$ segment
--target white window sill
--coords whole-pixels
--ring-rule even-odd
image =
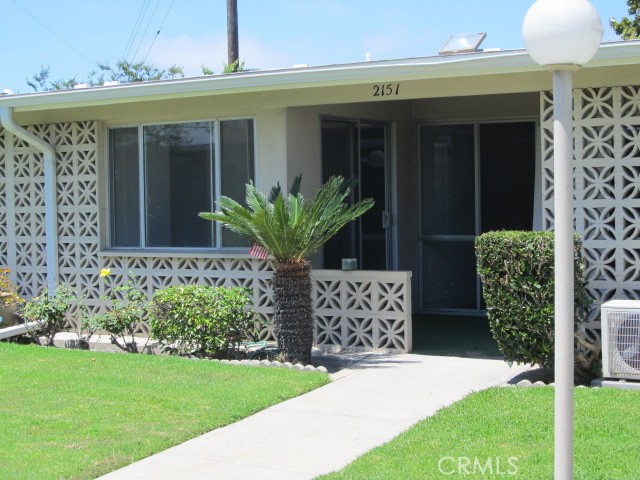
[[[177,248],[169,249],[155,249],[147,248],[143,249],[127,248],[114,249],[103,250],[98,253],[99,258],[119,257],[140,258],[215,258],[243,258],[252,259],[256,258],[248,253],[249,247],[235,249],[223,249],[219,250],[205,249],[181,249]]]

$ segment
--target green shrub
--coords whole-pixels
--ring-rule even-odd
[[[171,353],[219,357],[234,357],[237,353],[237,347],[251,335],[255,320],[254,315],[250,308],[250,293],[244,288],[230,288],[199,285],[188,285],[186,286],[174,286],[154,292],[149,319],[152,336],[167,345],[167,350]]]
[[[535,364],[549,368],[553,366],[554,355],[554,240],[552,232],[502,231],[483,234],[476,239],[476,252],[478,260],[478,272],[482,280],[484,297],[487,305],[489,322],[494,337],[501,351],[509,362]],[[575,294],[575,327],[586,320],[586,312],[590,302],[585,289],[586,283],[583,277],[585,265],[580,237],[575,234],[574,241]]]
[[[36,332],[44,334],[47,346],[54,346],[54,336],[63,329],[66,322],[66,315],[77,300],[77,298],[72,288],[63,284],[57,286],[53,295],[49,296],[45,290],[41,295],[33,298],[25,304],[20,313],[23,318],[28,321],[40,321],[40,323],[33,331],[29,331],[30,335],[36,343],[41,343]]]
[[[135,335],[136,328],[146,315],[149,307],[149,302],[138,277],[128,272],[124,284],[113,287],[111,283],[109,269],[103,269],[100,274],[101,278],[105,278],[111,291],[111,296],[102,299],[111,301],[111,309],[106,312],[95,315],[89,319],[99,329],[106,330],[109,334],[112,343],[124,351],[131,353],[138,353],[138,346]],[[142,347],[143,352],[146,347],[146,341]]]

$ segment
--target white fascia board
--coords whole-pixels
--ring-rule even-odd
[[[112,86],[8,96],[0,99],[0,106],[12,107],[15,112],[78,107],[203,96],[335,86],[343,86],[366,83],[403,81],[533,72],[542,70],[530,57],[524,49],[498,52],[420,58],[390,61],[368,62],[353,64],[253,72],[127,84]],[[603,44],[596,56],[585,68],[619,65],[640,64],[640,41]]]
[[[0,98],[0,106],[11,106],[15,112],[34,111],[50,109],[71,108],[145,101],[214,95],[299,89],[306,88],[348,85],[389,81],[401,81],[465,76],[528,70],[538,68],[524,52],[496,57],[463,58],[449,57],[445,61],[429,62],[390,63],[371,65],[351,65],[328,68],[323,67],[241,74],[128,84],[75,90],[37,93]]]
[[[591,68],[611,66],[618,66],[636,64],[640,65],[640,40],[633,40],[635,41],[616,42],[602,45],[594,57],[584,68]]]

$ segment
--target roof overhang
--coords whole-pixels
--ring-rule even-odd
[[[145,101],[250,92],[278,91],[319,87],[343,86],[379,82],[393,82],[507,74],[512,73],[541,72],[542,68],[533,61],[524,49],[462,55],[429,57],[338,65],[237,73],[229,75],[221,75],[125,84],[82,89],[11,95],[0,97],[0,106],[13,108],[15,112],[71,108]],[[587,65],[585,69],[640,64],[640,40],[603,44],[593,60]]]

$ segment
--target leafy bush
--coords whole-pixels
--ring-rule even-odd
[[[19,314],[29,321],[33,321],[38,320],[42,323],[34,330],[43,332],[48,346],[53,346],[55,334],[62,330],[66,322],[66,316],[72,305],[78,300],[72,288],[65,285],[59,285],[52,296],[47,295],[46,291],[26,303]],[[29,332],[36,343],[40,343],[40,340],[33,330]]]
[[[166,345],[169,353],[191,354],[199,356],[232,357],[237,355],[237,347],[251,335],[255,320],[254,315],[250,308],[250,297],[247,289],[189,285],[185,286],[179,285],[156,291],[154,295],[149,318],[152,336]]]
[[[484,297],[488,308],[488,318],[493,335],[501,351],[509,362],[535,364],[549,368],[553,366],[554,356],[554,241],[552,232],[501,231],[483,234],[476,239],[476,252],[478,259],[478,272],[482,280]],[[580,237],[575,234],[574,241],[575,296],[575,317],[576,331],[579,324],[585,321],[589,300],[585,290],[586,283],[583,277],[585,265]]]
[[[112,298],[103,298],[111,301],[111,309],[107,312],[95,315],[90,321],[98,328],[109,332],[112,344],[127,352],[138,353],[138,347],[134,333],[138,324],[146,316],[149,306],[149,302],[146,295],[141,286],[137,276],[128,273],[126,283],[112,288]],[[110,287],[110,269],[103,269],[100,273],[101,278],[105,278]],[[145,349],[146,344],[141,348]]]

